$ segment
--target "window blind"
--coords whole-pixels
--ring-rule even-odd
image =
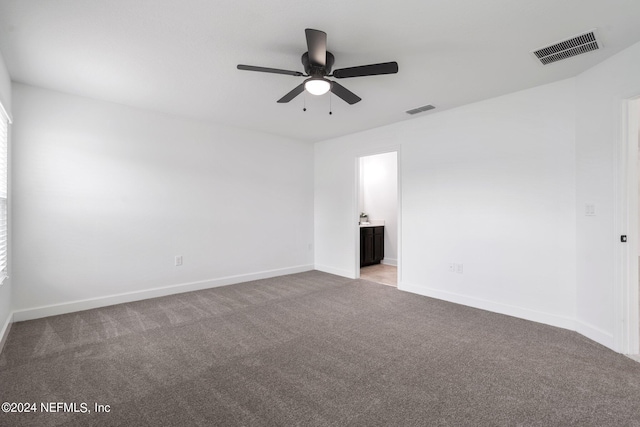
[[[3,113],[3,109],[0,109],[0,284],[8,275],[7,269],[8,261],[8,205],[7,201],[8,191],[8,119]]]

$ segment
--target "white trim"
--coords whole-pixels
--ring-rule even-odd
[[[622,352],[622,339],[623,333],[621,328],[623,323],[622,304],[622,291],[626,286],[626,271],[627,245],[623,245],[618,238],[623,234],[628,234],[627,227],[627,197],[628,193],[627,182],[627,141],[621,136],[626,126],[625,101],[622,105],[614,105],[614,111],[620,110],[620,123],[617,119],[615,122],[620,124],[620,129],[615,129],[614,143],[612,144],[614,164],[613,189],[614,198],[613,237],[612,235],[613,265],[613,347],[614,351]]]
[[[397,212],[397,253],[397,258],[396,262],[397,270],[397,283],[401,283],[402,279],[402,265],[401,267],[403,249],[402,242],[402,196],[403,192],[402,175],[402,167],[403,163],[402,158],[402,149],[401,145],[397,145],[397,184],[398,188],[397,195],[397,201],[398,205]]]
[[[576,326],[575,328],[576,332],[586,337],[615,351],[614,346],[614,336],[607,332],[592,325],[576,320],[575,324]]]
[[[614,158],[614,240],[614,309],[613,340],[610,346],[615,351],[626,354],[637,354],[640,350],[640,312],[638,286],[638,220],[640,213],[638,209],[638,139],[638,115],[640,111],[635,100],[640,99],[637,95],[616,101],[615,110],[619,115],[619,126],[615,129]],[[619,242],[619,235],[627,234],[627,244]],[[630,116],[636,114],[635,120]]]
[[[0,354],[1,354],[5,343],[8,337],[13,321],[13,313],[9,313],[9,314],[5,323],[0,331]]]
[[[575,331],[575,322],[572,318],[525,308],[507,304],[499,303],[464,295],[430,288],[406,283],[399,283],[398,289],[404,291],[463,305],[501,314],[507,315],[523,319]]]
[[[385,258],[381,261],[382,264],[387,265],[393,266],[397,266],[397,259]]]
[[[315,270],[344,277],[351,279],[355,279],[359,278],[359,269],[357,270],[358,274],[358,277],[355,276],[353,272],[347,270],[339,269],[332,267],[315,264]]]
[[[1,113],[6,117],[9,124],[11,124],[13,123],[11,115],[10,115],[4,107],[1,101],[0,103],[0,113]]]
[[[302,265],[293,267],[264,271],[260,272],[187,283],[173,285],[162,287],[107,296],[69,302],[14,311],[13,318],[16,322],[63,314],[118,304],[176,294],[252,281],[308,271],[313,270],[313,265]]]
[[[628,245],[627,250],[627,281],[622,296],[623,311],[622,352],[626,354],[635,354],[640,353],[640,304],[638,268],[638,226],[640,215],[638,207],[638,193],[640,189],[638,183],[638,137],[640,129],[640,97],[624,102],[627,115],[626,125],[623,131],[623,141],[627,141],[627,149],[628,163],[627,177],[628,181],[627,188]]]
[[[360,213],[359,208],[361,194],[360,193],[360,187],[362,179],[361,159],[363,156],[356,154],[354,161],[354,173],[355,177],[354,184],[354,189],[352,201],[352,212],[351,219],[359,218]],[[361,232],[359,223],[356,219],[354,223],[353,233],[354,251],[353,268],[354,272],[353,275],[355,279],[360,279],[360,270],[361,266],[360,261],[360,246]]]

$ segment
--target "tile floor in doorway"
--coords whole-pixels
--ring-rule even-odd
[[[377,264],[375,265],[368,266],[360,268],[360,278],[362,279],[371,281],[391,286],[397,287],[397,267],[389,265],[381,264]]]

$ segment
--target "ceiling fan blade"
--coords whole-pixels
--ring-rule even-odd
[[[327,34],[322,31],[311,29],[306,29],[305,31],[308,49],[309,60],[313,65],[325,67],[326,63]]]
[[[343,86],[336,82],[331,82],[331,92],[332,92],[339,97],[349,104],[352,105],[362,100],[356,95],[352,92],[347,89]]]
[[[304,91],[304,83],[302,83],[277,101],[279,103],[287,103],[289,102],[297,96]]]
[[[388,63],[383,63],[360,66],[353,67],[334,70],[333,77],[338,78],[345,78],[378,75],[398,73],[398,66],[397,62],[386,62]]]
[[[253,66],[249,65],[245,65],[239,64],[236,68],[240,70],[253,71],[264,72],[269,73],[282,74],[294,76],[306,76],[302,72],[285,70],[272,68]]]

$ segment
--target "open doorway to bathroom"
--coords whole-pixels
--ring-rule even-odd
[[[397,287],[398,281],[398,240],[399,230],[398,209],[399,205],[398,192],[398,153],[395,151],[384,153],[359,157],[358,207],[360,235],[359,244],[360,278],[371,281]]]

